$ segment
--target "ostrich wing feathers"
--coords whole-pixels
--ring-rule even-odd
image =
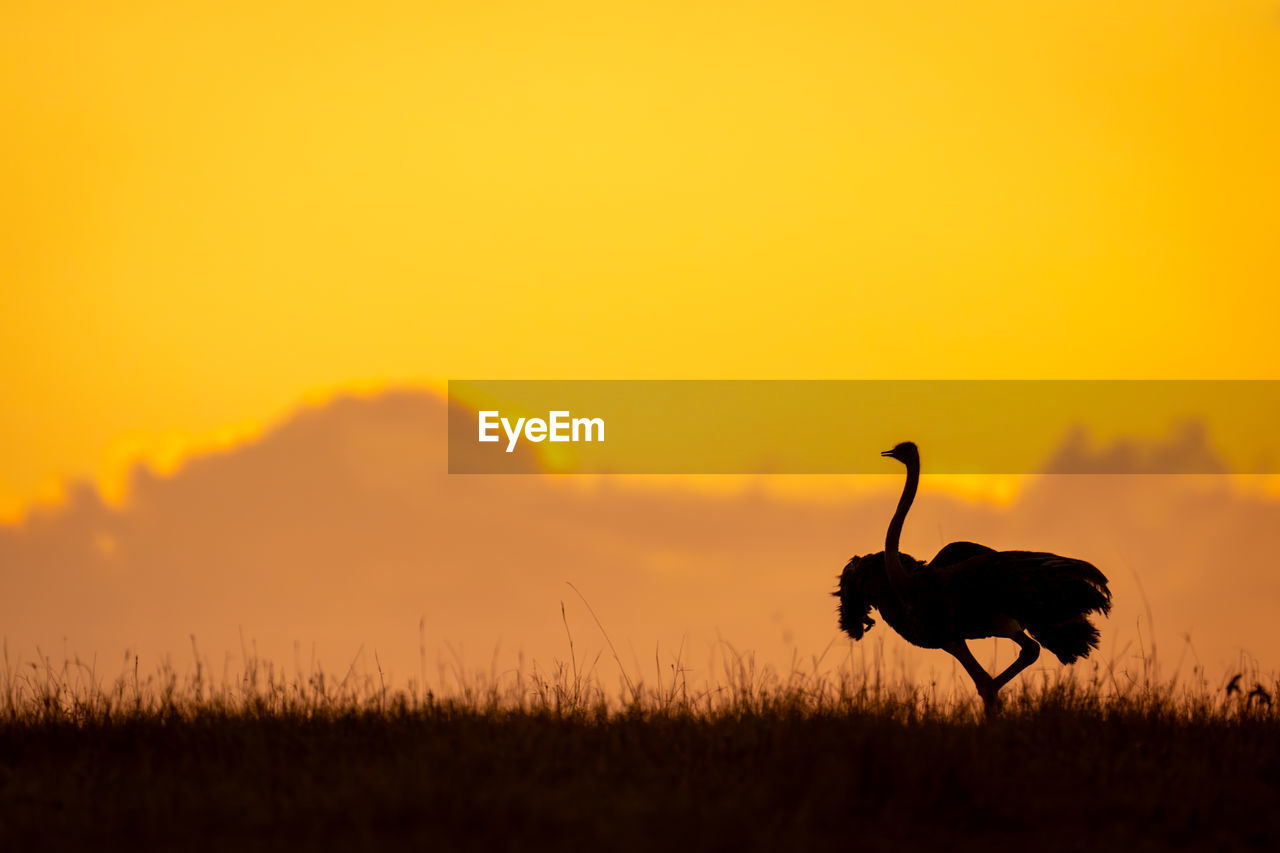
[[[1108,614],[1111,606],[1111,595],[1106,577],[1092,563],[1045,552],[1017,551],[992,551],[940,569],[962,631],[969,632],[978,626],[964,623],[988,621],[993,616],[1008,617],[1025,626],[1032,636],[1067,664],[1083,656],[1098,645],[1099,633],[1087,617],[1092,613]]]

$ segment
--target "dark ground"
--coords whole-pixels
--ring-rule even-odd
[[[1023,711],[988,724],[957,716],[909,721],[887,715],[766,714],[557,716],[544,713],[494,713],[439,709],[393,713],[355,712],[315,717],[244,714],[147,715],[103,722],[0,721],[0,850],[81,849],[379,849],[409,846],[440,850],[619,849],[961,849],[1023,848],[1043,850],[1280,849],[1280,724],[1274,715],[1196,718],[1142,712],[1099,714]]]

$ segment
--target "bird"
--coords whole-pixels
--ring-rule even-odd
[[[876,623],[869,615],[872,607],[903,639],[922,648],[944,650],[956,658],[974,682],[988,718],[996,717],[1002,708],[999,691],[1038,659],[1043,645],[1065,665],[1083,658],[1099,646],[1100,632],[1088,616],[1109,613],[1112,599],[1106,576],[1089,562],[1046,552],[999,550],[965,540],[947,544],[926,564],[898,550],[902,528],[917,491],[921,467],[917,444],[907,441],[881,453],[907,466],[907,480],[886,534],[884,552],[852,557],[841,572],[836,592],[840,628],[856,642]],[[994,677],[977,662],[965,641],[990,637],[1012,639],[1020,648],[1015,662]]]

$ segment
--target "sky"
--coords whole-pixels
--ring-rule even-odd
[[[441,385],[447,378],[1270,378],[1275,377],[1280,171],[1280,7],[1275,2],[683,3],[480,3],[422,3],[6,3],[0,17],[0,335],[6,353],[0,367],[0,516],[11,520],[68,480],[93,476],[112,494],[131,461],[145,457],[170,472],[191,452],[233,446],[310,402],[346,389]]]
[[[421,459],[416,432],[344,416],[351,399],[374,407],[462,378],[1040,379],[1045,378],[1276,379],[1280,353],[1274,326],[1280,311],[1280,2],[1269,0],[721,2],[188,2],[7,2],[0,11],[0,544],[4,581],[41,605],[5,615],[15,643],[78,635],[70,614],[86,612],[82,651],[143,642],[160,655],[198,629],[216,637],[247,618],[280,643],[326,634],[338,649],[379,637],[388,602],[410,635],[421,598],[468,590],[473,574],[505,565],[497,551],[464,566],[465,541],[443,524],[434,543],[396,507],[430,508],[451,489]],[[539,579],[552,584],[582,525],[647,499],[642,515],[593,534],[579,577],[600,580],[600,603],[626,604],[630,570],[655,608],[681,594],[683,577],[751,642],[793,619],[793,642],[817,649],[832,635],[822,572],[772,628],[715,594],[739,557],[750,562],[755,605],[779,595],[777,563],[805,567],[877,546],[881,492],[854,501],[856,542],[837,534],[813,480],[773,504],[751,483],[733,493],[656,497],[650,492],[556,504],[544,485],[495,485],[494,507],[506,507],[500,542],[532,542]],[[1125,625],[1137,606],[1135,576],[1170,618],[1165,631],[1209,631],[1217,662],[1276,639],[1232,611],[1275,600],[1263,566],[1277,503],[1249,486],[1154,486],[1100,515],[1112,492],[971,491],[961,498],[928,481],[938,515],[914,534],[923,553],[946,531],[1082,554],[1125,581]],[[790,562],[786,530],[753,546],[722,531],[766,529],[773,512],[817,534]],[[664,544],[646,523],[723,515],[721,533]],[[371,550],[361,573],[324,562],[330,585],[307,587],[308,561]],[[337,425],[335,444],[279,444],[314,419]],[[638,638],[679,635],[680,615],[662,623],[616,616]],[[509,516],[544,499],[565,513],[538,530]],[[337,605],[359,600],[347,634],[330,632]],[[1213,598],[1221,557],[1231,557],[1230,597]],[[419,568],[441,552],[453,561],[416,587]],[[172,625],[128,596],[141,582]],[[458,627],[477,643],[502,632],[479,622]],[[1059,526],[1077,510],[1092,512],[1090,529]],[[481,510],[457,522],[486,538]],[[380,593],[359,599],[352,579],[367,579]],[[277,481],[284,507],[259,503]],[[1200,622],[1192,601],[1219,608]]]

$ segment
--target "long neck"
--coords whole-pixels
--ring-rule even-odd
[[[906,574],[901,564],[899,549],[900,536],[905,519],[916,494],[919,480],[920,468],[918,460],[907,461],[907,479],[894,515],[889,525],[885,542],[885,559],[886,571],[890,584],[901,600],[908,584]]]

